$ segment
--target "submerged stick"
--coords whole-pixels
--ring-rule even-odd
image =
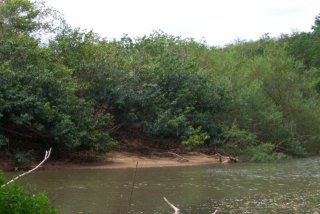
[[[13,182],[22,177],[34,171],[38,168],[47,160],[48,160],[51,154],[51,148],[47,151],[46,151],[44,159],[36,166],[32,169],[28,171],[17,176],[11,180],[1,186],[1,188],[2,188]]]
[[[138,166],[138,160],[136,163],[136,166],[134,174],[132,181],[131,193],[130,194],[128,208],[128,213],[130,210],[132,197],[134,189],[136,175]]]
[[[173,209],[174,209],[175,213],[174,211],[174,214],[179,214],[180,213],[180,209],[176,207],[164,197],[163,198],[168,205]]]

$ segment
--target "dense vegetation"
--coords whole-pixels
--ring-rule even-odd
[[[319,108],[320,78],[320,17],[316,17],[312,31],[283,35],[278,38],[271,38],[266,34],[257,41],[244,41],[222,47],[210,47],[206,44],[187,39],[168,35],[162,32],[155,32],[148,36],[133,39],[126,36],[119,40],[107,40],[94,33],[71,28],[51,10],[38,3],[32,3],[28,0],[1,0],[0,5],[0,147],[5,148],[8,154],[18,154],[19,149],[37,149],[52,146],[57,148],[74,150],[93,149],[97,151],[105,151],[116,146],[115,132],[130,134],[135,133],[139,136],[146,136],[160,144],[168,140],[187,149],[202,147],[212,148],[253,161],[261,161],[318,154],[320,147],[320,112]],[[52,38],[43,44],[43,38]]]
[[[21,213],[26,214],[55,214],[59,212],[53,208],[48,201],[48,198],[43,194],[33,194],[24,190],[18,185],[14,184],[11,184],[4,187],[0,187],[0,213],[11,214],[17,214]],[[4,176],[0,170],[0,186],[5,183]]]

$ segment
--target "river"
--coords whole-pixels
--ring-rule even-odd
[[[270,163],[264,164],[246,163],[226,165],[217,165],[186,167],[154,168],[138,169],[136,175],[134,189],[129,213],[136,214],[144,213],[149,214],[156,213],[160,214],[173,213],[172,209],[163,201],[163,196],[179,208],[183,214],[211,214],[217,207],[221,213],[309,213],[320,212],[320,158],[309,158],[308,159],[292,160],[279,163]],[[87,169],[69,170],[40,170],[23,178],[19,182],[28,188],[46,192],[55,206],[63,213],[123,214],[128,212],[128,207],[134,169],[123,169],[91,170]]]

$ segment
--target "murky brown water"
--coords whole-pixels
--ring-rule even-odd
[[[309,213],[320,212],[320,159],[312,158],[278,163],[256,164],[215,165],[211,166],[138,169],[136,178],[136,182],[132,198],[130,213],[144,213],[148,214],[157,213],[172,213],[171,209],[164,201],[162,197],[165,196],[185,214],[210,214],[218,207],[222,213]],[[62,170],[38,171],[24,178],[19,182],[25,185],[47,193],[56,207],[60,209],[62,213],[80,213],[113,214],[128,213],[128,201],[131,189],[131,185],[134,169],[109,169],[107,170]]]

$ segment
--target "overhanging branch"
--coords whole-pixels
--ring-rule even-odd
[[[2,188],[10,184],[11,183],[12,183],[18,179],[34,171],[38,168],[46,161],[49,159],[51,152],[52,149],[51,148],[47,151],[46,151],[44,159],[40,162],[37,166],[30,170],[17,176],[11,180],[1,186],[1,188]]]

